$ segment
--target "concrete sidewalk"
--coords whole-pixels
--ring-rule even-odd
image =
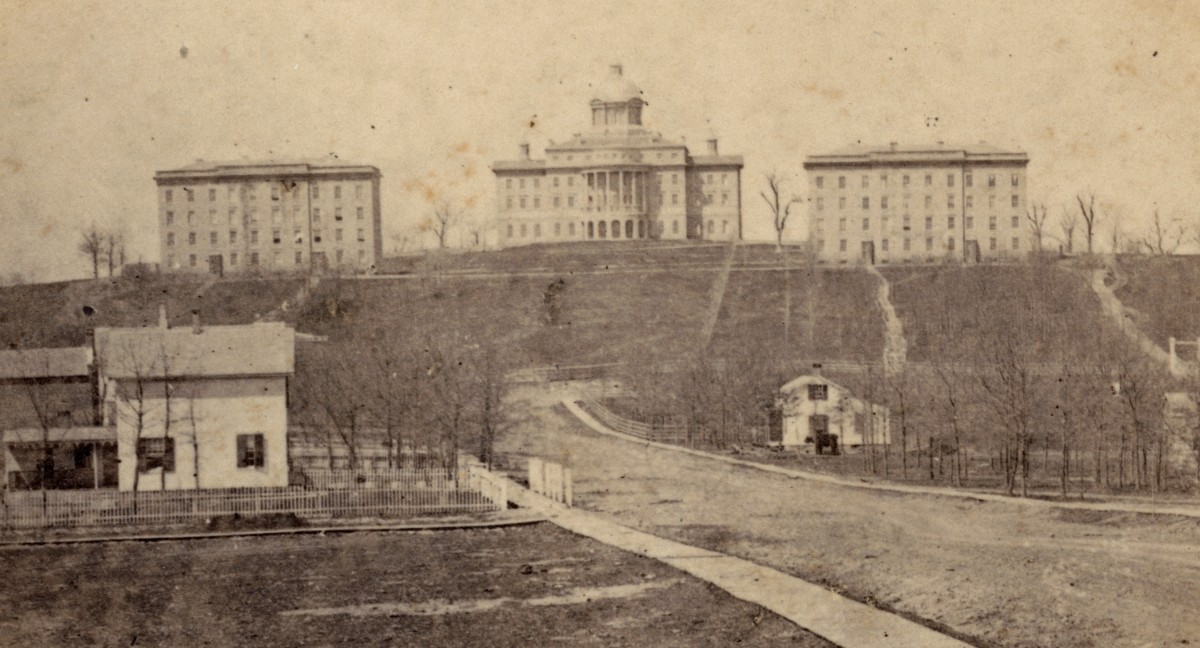
[[[717,586],[739,599],[759,605],[830,641],[846,648],[944,648],[970,646],[965,643],[898,616],[841,596],[831,591],[768,567],[758,565],[746,560],[668,540],[607,521],[594,514],[568,508],[535,494],[514,483],[509,488],[510,499],[519,505],[546,517],[550,522],[575,533],[627,551],[655,559]]]
[[[577,404],[569,395],[561,401],[570,413],[593,431],[649,447],[691,455],[728,464],[781,475],[795,479],[802,479],[852,488],[909,494],[930,495],[1001,503],[1017,506],[1163,515],[1173,515],[1200,519],[1200,509],[1194,507],[1116,502],[1059,502],[943,488],[867,482],[738,459],[672,444],[649,441],[612,430],[597,420]]]

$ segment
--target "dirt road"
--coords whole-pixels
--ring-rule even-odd
[[[532,386],[513,394],[524,417],[505,442],[513,457],[530,454],[567,461],[574,468],[576,504],[629,526],[766,564],[864,600],[944,626],[981,645],[1026,646],[1154,646],[1200,644],[1200,619],[1194,609],[1200,598],[1200,522],[1080,511],[1060,511],[932,496],[879,493],[783,477],[615,439],[591,432],[555,403],[563,394]]]

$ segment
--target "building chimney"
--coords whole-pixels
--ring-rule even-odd
[[[813,374],[817,376],[822,376],[822,363],[813,363],[812,366]]]
[[[193,333],[198,334],[202,333],[201,319],[199,309],[192,309],[192,325]]]
[[[164,329],[169,328],[169,324],[167,316],[167,312],[165,304],[160,304],[159,311],[159,316],[158,323],[159,327]]]
[[[709,155],[718,155],[718,141],[715,137],[707,140],[708,150]]]
[[[890,150],[891,152],[895,152],[896,151],[898,146],[898,142],[893,141],[889,143]]]
[[[520,159],[525,160],[530,160],[530,145],[527,143],[522,143],[519,145],[520,153]]]
[[[622,64],[611,64],[610,67],[610,73],[616,76],[622,76],[623,72]]]

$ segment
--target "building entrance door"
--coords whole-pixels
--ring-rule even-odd
[[[862,241],[862,258],[864,262],[870,265],[875,265],[875,249],[873,241]]]
[[[966,240],[964,246],[964,260],[968,262],[979,263],[981,259],[981,255],[978,240]]]
[[[219,277],[223,276],[223,256],[219,254],[215,255],[210,255],[208,259],[209,270],[210,274],[216,275]]]

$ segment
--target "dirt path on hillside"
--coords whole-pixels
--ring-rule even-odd
[[[885,342],[883,354],[883,367],[886,375],[893,375],[901,370],[907,361],[907,345],[904,333],[903,323],[898,315],[890,298],[890,286],[886,277],[873,265],[868,265],[867,270],[879,280],[880,284],[877,290],[876,300],[880,308],[883,317],[885,330]]]
[[[562,393],[533,386],[515,393],[526,419],[506,437],[506,451],[567,460],[574,468],[576,503],[623,524],[688,543],[746,558],[835,588],[858,599],[870,601],[947,626],[994,646],[1145,646],[1200,642],[1200,623],[1194,615],[1195,583],[1200,577],[1200,523],[1036,509],[1015,505],[966,501],[957,498],[879,493],[794,479],[644,446],[592,433],[556,404]]]
[[[1131,309],[1125,306],[1115,294],[1126,281],[1117,268],[1114,261],[1110,267],[1094,270],[1090,282],[1091,288],[1098,298],[1104,314],[1110,318],[1125,335],[1153,360],[1170,369],[1171,365],[1169,354],[1160,347],[1140,329],[1130,313]],[[1111,286],[1106,283],[1109,276],[1113,276],[1114,282]],[[1185,373],[1178,370],[1172,373],[1181,378]]]

